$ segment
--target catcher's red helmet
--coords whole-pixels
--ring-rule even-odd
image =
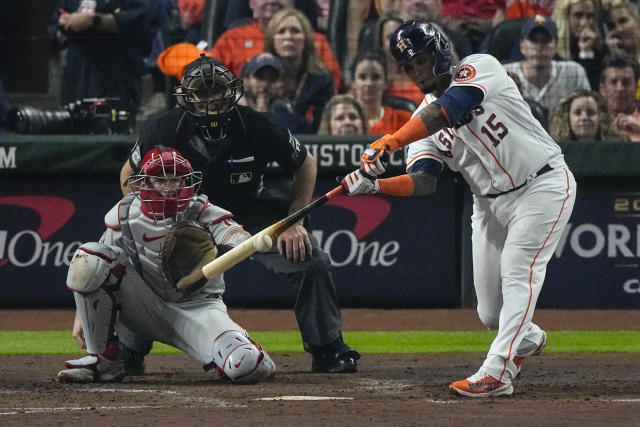
[[[201,183],[201,172],[193,171],[190,162],[175,149],[168,147],[156,147],[147,152],[143,159],[140,174],[132,176],[129,182],[133,188],[139,190],[139,197],[141,201],[141,210],[148,217],[160,220],[175,217],[184,212],[197,192]]]

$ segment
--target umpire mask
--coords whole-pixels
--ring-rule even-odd
[[[191,115],[195,117],[198,124],[202,128],[202,134],[208,142],[212,142],[224,139],[230,118],[230,114],[243,94],[243,81],[235,77],[232,72],[216,59],[201,54],[199,58],[187,65],[180,85],[175,88],[173,93],[176,97],[176,102]]]

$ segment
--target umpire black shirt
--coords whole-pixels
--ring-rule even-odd
[[[176,148],[192,164],[193,170],[203,172],[202,193],[206,194],[212,203],[232,212],[239,223],[254,232],[285,216],[290,201],[264,199],[263,176],[268,164],[274,161],[291,176],[303,163],[307,155],[307,150],[295,137],[270,114],[257,112],[249,107],[238,106],[231,111],[225,139],[221,141],[209,142],[202,135],[207,131],[198,125],[192,116],[179,107],[150,118],[144,123],[137,141],[129,157],[129,161],[134,171],[139,171],[141,160],[147,151],[159,145]]]

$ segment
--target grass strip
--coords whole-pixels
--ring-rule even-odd
[[[363,353],[444,353],[448,352],[463,353],[485,353],[495,336],[496,332],[467,332],[461,331],[449,332],[427,331],[399,331],[397,332],[347,332],[343,334],[346,342]],[[640,353],[640,331],[548,331],[548,344],[545,353]],[[0,331],[0,355],[35,355],[82,354],[70,335],[70,331]],[[303,351],[299,331],[259,331],[251,333],[252,338],[262,344],[269,352],[280,353],[299,353]],[[152,354],[171,354],[180,353],[178,349],[159,343],[155,343]]]

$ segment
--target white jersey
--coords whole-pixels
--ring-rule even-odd
[[[514,82],[507,74],[503,66],[492,55],[474,54],[463,59],[455,71],[450,87],[472,85],[482,90],[484,97],[480,105],[451,128],[446,128],[427,138],[411,143],[407,150],[407,171],[418,159],[429,158],[447,164],[449,168],[462,174],[474,194],[481,195],[501,193],[519,186],[548,163],[553,167],[564,163],[560,148],[533,116],[529,107],[520,94]],[[416,110],[413,115],[437,99],[429,93]]]
[[[136,245],[137,254],[140,261],[141,275],[146,284],[159,296],[166,301],[176,301],[196,298],[203,295],[224,293],[224,283],[221,275],[208,281],[194,292],[186,293],[179,291],[162,268],[162,261],[160,255],[161,249],[169,230],[174,223],[174,219],[155,220],[144,215],[140,209],[141,201],[136,197],[131,202],[128,218],[128,223]],[[206,196],[200,196],[205,202],[204,207],[196,219],[202,226],[209,230],[216,245],[220,245],[227,233],[241,226],[233,221],[233,216],[230,212],[211,204],[206,201]],[[105,217],[105,224],[107,228],[100,242],[109,245],[115,245],[126,250],[119,217],[122,213],[121,205],[125,198],[108,212]],[[130,259],[127,268],[135,268],[135,262]]]

